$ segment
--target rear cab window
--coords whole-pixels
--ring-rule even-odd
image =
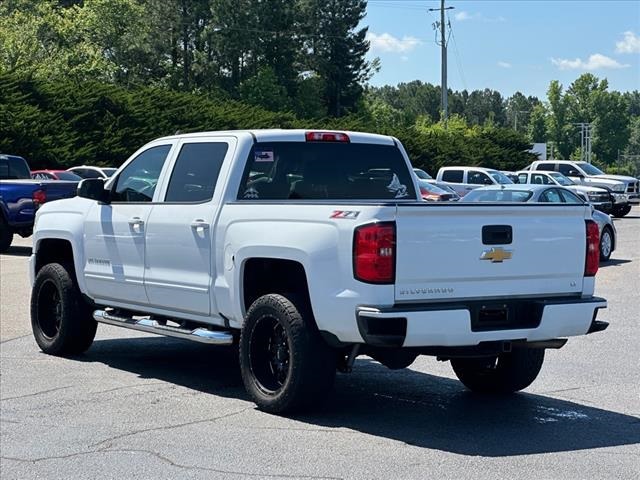
[[[0,179],[7,180],[30,179],[31,177],[30,170],[25,160],[21,157],[2,155],[0,158]]]
[[[453,170],[447,170],[443,171],[442,181],[452,183],[463,183],[463,177],[464,171],[460,169],[455,169]]]
[[[237,196],[238,200],[249,200],[254,201],[271,200],[417,200],[411,173],[400,150],[394,145],[333,142],[259,142],[254,145],[250,153]]]
[[[536,170],[545,171],[555,171],[556,169],[556,163],[544,162],[540,163],[536,166]]]

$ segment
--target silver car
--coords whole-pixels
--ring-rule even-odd
[[[512,203],[525,202],[582,204],[588,203],[585,199],[584,194],[577,194],[564,187],[545,185],[517,184],[511,185],[481,187],[470,192],[459,201],[464,202],[508,202]],[[615,249],[617,233],[611,216],[592,208],[592,217],[599,227],[600,239],[600,261],[608,261]]]

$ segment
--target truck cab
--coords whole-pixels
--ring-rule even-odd
[[[461,196],[476,188],[489,185],[512,184],[513,182],[504,174],[498,170],[478,167],[441,167],[436,177],[437,182],[443,182],[453,189]]]

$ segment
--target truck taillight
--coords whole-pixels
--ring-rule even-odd
[[[381,222],[362,226],[355,228],[353,254],[354,276],[357,280],[368,283],[383,284],[391,284],[395,282],[396,230],[394,222]]]
[[[36,208],[45,203],[47,198],[46,193],[44,190],[35,190],[32,195],[32,200],[33,198],[34,205]]]
[[[586,243],[585,276],[595,276],[598,270],[600,257],[599,236],[599,229],[597,224],[592,220],[586,220]]]
[[[340,142],[349,143],[350,140],[347,134],[335,132],[311,131],[307,131],[305,135],[306,142]]]

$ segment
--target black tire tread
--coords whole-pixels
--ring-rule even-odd
[[[310,309],[301,301],[293,295],[267,294],[257,299],[248,310],[245,325],[241,332],[240,347],[240,364],[243,381],[247,392],[260,409],[272,413],[282,413],[303,410],[319,403],[326,395],[333,385],[336,369],[336,357],[334,353],[321,337],[311,317]],[[248,358],[249,339],[255,318],[262,309],[269,309],[282,315],[287,324],[285,328],[291,340],[292,350],[290,354],[293,358],[289,380],[280,393],[269,397],[254,384]]]
[[[73,266],[56,263],[51,263],[44,266],[38,273],[35,280],[31,299],[31,322],[35,339],[42,351],[48,354],[59,356],[70,356],[83,353],[92,345],[97,329],[97,323],[91,316],[92,309],[84,300],[76,284],[73,273]],[[52,279],[58,288],[62,304],[63,317],[60,329],[56,336],[50,339],[43,335],[37,320],[38,312],[37,294],[38,290],[47,279]]]
[[[544,359],[544,349],[518,348],[511,352],[502,354],[498,357],[498,362],[496,367],[492,369],[483,368],[483,359],[469,359],[463,358],[451,360],[451,365],[457,377],[471,391],[482,393],[502,394],[516,392],[528,387],[537,377],[541,369]]]
[[[610,227],[606,225],[603,229],[603,233],[608,232],[611,238],[612,242],[612,247],[613,245],[613,233]],[[607,261],[610,259],[612,252],[609,253],[609,256],[603,256],[601,247],[600,250],[600,260],[603,261]],[[600,241],[602,239],[602,235],[601,237]]]

